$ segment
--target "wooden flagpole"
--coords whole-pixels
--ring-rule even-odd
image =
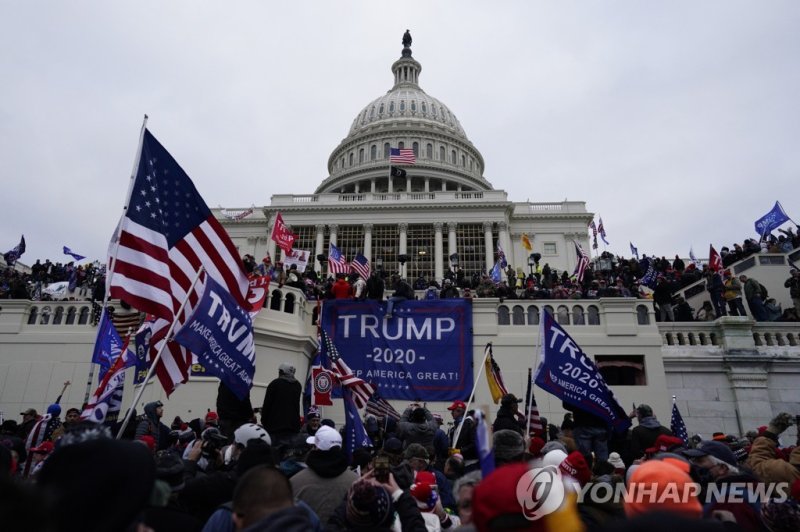
[[[473,387],[465,407],[464,418],[467,414],[473,401],[476,389],[485,368],[485,364],[492,344],[489,342],[486,347],[484,356],[480,365],[479,373],[474,382]],[[462,421],[456,429],[451,445],[455,448],[459,439],[464,423],[464,419],[462,417]]]

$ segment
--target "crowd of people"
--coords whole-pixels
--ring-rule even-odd
[[[0,522],[4,530],[136,530],[229,531],[386,530],[423,531],[456,530],[539,530],[557,532],[600,530],[689,530],[800,531],[800,445],[786,445],[780,439],[796,419],[784,412],[741,438],[720,433],[682,439],[661,424],[649,406],[641,404],[630,415],[637,425],[624,433],[611,433],[604,421],[569,405],[560,427],[541,419],[545,430],[529,432],[516,395],[504,395],[493,423],[492,454],[483,459],[480,420],[462,401],[454,401],[445,412],[433,412],[423,404],[411,403],[399,417],[366,415],[363,422],[371,444],[354,449],[347,443],[348,433],[312,406],[301,416],[302,388],[291,365],[283,364],[267,389],[261,408],[253,409],[249,398],[241,400],[220,384],[216,409],[186,423],[179,416],[167,427],[162,402],[146,403],[143,414],[122,431],[121,441],[111,437],[122,428],[82,422],[78,408],[69,408],[62,422],[60,404],[51,404],[43,416],[31,408],[21,413],[22,421],[5,420],[0,436]],[[548,470],[552,484],[546,491],[536,487]]]
[[[13,267],[4,267],[0,273],[0,299],[18,299],[47,300],[52,299],[52,294],[48,294],[47,287],[55,283],[63,282],[67,283],[63,294],[64,299],[81,300],[102,300],[102,294],[104,289],[105,267],[96,262],[83,264],[77,264],[73,261],[64,264],[48,260],[43,261],[37,260],[30,268],[30,273]]]

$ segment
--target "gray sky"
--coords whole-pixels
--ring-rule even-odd
[[[310,194],[327,175],[327,159],[363,106],[392,87],[391,63],[400,56],[402,31],[412,29],[414,57],[422,63],[421,88],[450,107],[486,161],[485,177],[513,201],[586,200],[588,209],[602,216],[613,252],[629,255],[629,240],[645,253],[687,256],[690,244],[704,258],[711,242],[718,248],[754,235],[753,222],[780,199],[788,214],[800,222],[798,183],[800,172],[800,3],[793,1],[749,2],[475,2],[471,1],[343,2],[98,2],[1,2],[0,33],[0,172],[2,176],[0,252],[12,248],[24,232],[28,247],[23,263],[44,257],[63,261],[62,244],[92,258],[102,258],[124,202],[143,113],[150,114],[149,128],[186,170],[209,206],[244,207],[268,204],[271,194]]]

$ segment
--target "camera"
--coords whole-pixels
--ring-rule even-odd
[[[202,440],[202,456],[208,459],[214,458],[217,452],[228,443],[226,437],[217,428],[211,427],[204,430],[201,436]]]
[[[377,481],[382,483],[386,483],[389,479],[390,467],[389,456],[376,456],[373,462],[373,466],[374,476]]]

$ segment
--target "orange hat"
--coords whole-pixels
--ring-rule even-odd
[[[627,516],[631,517],[645,513],[658,511],[678,513],[688,517],[700,518],[702,514],[702,508],[697,495],[697,487],[689,476],[690,464],[677,459],[668,458],[663,460],[650,460],[638,466],[631,475],[624,507]]]

